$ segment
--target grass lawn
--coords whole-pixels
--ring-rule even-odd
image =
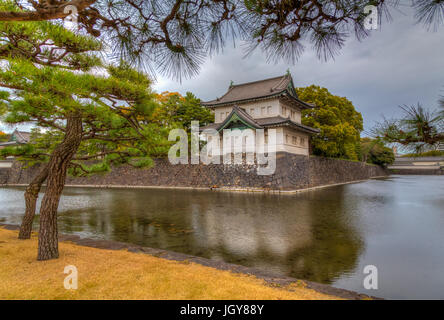
[[[296,284],[286,287],[271,287],[262,280],[252,276],[237,274],[191,263],[171,261],[143,254],[133,253],[122,250],[107,250],[85,247],[68,243],[59,243],[60,259],[41,262],[36,260],[37,250],[37,237],[34,233],[31,240],[17,240],[17,231],[6,230],[0,227],[0,299],[336,299],[336,297],[323,294],[308,288],[304,288],[303,284]],[[78,271],[78,290],[68,290],[64,289],[64,268],[68,265],[75,265]]]

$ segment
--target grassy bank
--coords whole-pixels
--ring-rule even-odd
[[[17,240],[17,232],[0,228],[0,299],[335,299],[336,297],[323,294],[305,287],[301,284],[296,284],[286,287],[271,287],[262,280],[252,276],[236,274],[207,267],[196,264],[171,261],[143,254],[132,253],[127,251],[108,250],[85,247],[68,243],[59,243],[60,259],[42,262],[36,261],[37,239],[35,233],[31,240]],[[63,283],[66,276],[63,272],[66,265],[75,265],[78,271],[78,290],[65,290]]]

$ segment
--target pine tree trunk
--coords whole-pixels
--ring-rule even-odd
[[[74,114],[68,117],[67,121],[65,137],[61,144],[57,146],[50,158],[48,165],[48,170],[47,185],[44,197],[43,197],[40,210],[40,223],[38,249],[38,260],[44,260],[55,259],[59,257],[58,248],[57,211],[60,199],[64,186],[68,167],[71,160],[77,151],[82,139],[82,120],[79,114]]]
[[[46,165],[31,182],[26,189],[24,196],[26,205],[25,215],[24,216],[21,225],[18,238],[21,239],[30,239],[31,236],[32,226],[35,214],[37,199],[43,183],[46,179],[48,174],[48,166]]]

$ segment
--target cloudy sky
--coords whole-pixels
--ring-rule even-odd
[[[391,12],[394,19],[391,23],[384,23],[381,29],[373,31],[370,37],[360,42],[351,37],[335,60],[324,62],[317,59],[314,51],[308,46],[299,61],[294,66],[285,63],[267,64],[264,57],[259,51],[244,60],[242,47],[229,46],[223,53],[208,60],[202,67],[199,75],[182,83],[164,78],[158,77],[155,87],[156,91],[177,91],[181,93],[191,91],[203,100],[210,100],[225,93],[232,79],[236,83],[253,81],[285,74],[286,70],[290,69],[296,87],[314,84],[326,87],[333,94],[347,97],[363,115],[365,128],[368,129],[384,115],[389,118],[400,114],[398,106],[405,104],[415,104],[419,102],[425,106],[435,108],[440,95],[444,95],[444,27],[435,32],[428,31],[421,25],[416,25],[412,14],[407,9],[402,12]]]
[[[193,78],[180,82],[158,76],[154,87],[156,91],[177,91],[183,94],[189,90],[203,100],[211,100],[225,93],[232,79],[236,83],[253,81],[285,74],[287,69],[290,69],[296,86],[306,86],[314,84],[328,88],[331,93],[346,97],[352,101],[358,111],[362,113],[366,130],[372,127],[375,121],[381,120],[382,116],[395,117],[400,114],[399,105],[420,103],[429,108],[436,108],[439,97],[444,94],[444,26],[436,32],[426,30],[422,25],[415,24],[412,12],[404,8],[402,12],[392,11],[393,22],[383,24],[382,28],[373,31],[370,37],[360,42],[351,37],[335,60],[325,62],[318,60],[308,44],[306,51],[295,65],[289,65],[285,63],[267,64],[264,55],[259,51],[244,59],[241,45],[227,47],[224,52],[208,60],[202,65],[200,74]],[[0,130],[11,131],[14,127],[7,127],[0,123]]]

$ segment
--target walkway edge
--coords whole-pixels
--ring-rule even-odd
[[[153,186],[145,185],[147,186],[131,185],[84,185],[66,184],[65,187],[80,188],[99,188],[110,189],[114,188],[119,189],[162,189],[166,190],[170,189],[173,190],[195,190],[208,191],[231,192],[256,193],[288,194],[296,194],[301,192],[312,191],[325,188],[337,186],[357,183],[364,182],[370,180],[377,179],[381,179],[391,177],[389,176],[377,176],[366,179],[350,181],[339,183],[323,185],[313,187],[290,190],[278,190],[259,188],[243,188],[217,187],[198,187],[166,186]],[[0,187],[23,187],[28,186],[28,184],[0,184]]]

